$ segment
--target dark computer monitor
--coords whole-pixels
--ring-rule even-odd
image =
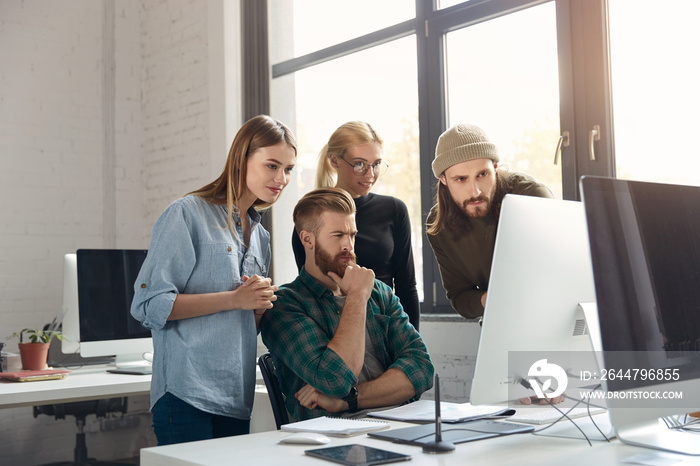
[[[87,249],[81,249],[76,252],[77,264],[77,271],[80,341],[80,355],[85,357],[116,355],[117,368],[127,368],[133,366],[146,366],[150,364],[147,359],[152,350],[151,332],[131,316],[130,309],[134,294],[134,283],[147,254],[147,250]]]
[[[700,443],[696,434],[688,434],[679,429],[668,429],[658,418],[684,414],[700,409],[700,242],[700,187],[623,180],[598,177],[584,177],[581,181],[581,191],[585,208],[605,370],[615,370],[615,377],[607,377],[604,382],[613,396],[607,399],[611,422],[621,440],[632,444],[691,454],[700,454]]]

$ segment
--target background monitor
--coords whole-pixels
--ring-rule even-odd
[[[536,394],[518,384],[520,379],[528,380],[529,367],[538,360],[533,358],[535,353],[543,353],[550,363],[558,364],[569,373],[581,368],[596,369],[584,315],[578,304],[594,301],[595,297],[583,206],[578,202],[508,194],[504,199],[500,216],[471,393],[470,402],[475,405],[501,403]]]
[[[63,301],[60,316],[56,317],[60,324],[63,337],[61,341],[53,340],[49,352],[48,362],[51,367],[71,367],[98,364],[107,364],[112,363],[114,359],[113,355],[97,357],[83,358],[80,353],[80,333],[77,266],[77,258],[75,253],[64,254],[63,287]]]
[[[150,331],[133,318],[130,313],[131,304],[134,294],[133,286],[147,253],[146,250],[79,249],[76,254],[77,260],[80,337],[80,352],[83,357],[115,355],[117,368],[127,368],[133,366],[147,366],[151,363],[147,359],[153,351]]]
[[[61,351],[65,354],[71,354],[79,352],[80,344],[78,305],[77,261],[76,254],[64,254],[63,289],[62,320],[61,318],[63,339],[61,342]]]
[[[631,375],[607,380],[607,389],[617,395],[607,399],[611,422],[621,440],[627,443],[692,454],[700,454],[700,443],[697,435],[669,429],[658,420],[661,416],[682,415],[700,408],[700,294],[700,187],[674,185],[584,176],[581,186],[590,240],[590,250],[594,274],[604,363],[607,370],[613,369],[624,375],[629,368]],[[651,394],[665,394],[681,393],[682,398],[664,399],[650,398]],[[657,374],[663,374],[661,382]]]

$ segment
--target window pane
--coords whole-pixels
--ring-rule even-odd
[[[697,27],[697,19],[700,15],[700,3],[695,0],[667,0],[663,2],[648,0],[610,0],[609,6],[612,84],[614,118],[616,171],[619,178],[686,184],[700,185],[700,158],[694,139],[700,127],[700,117],[697,110],[700,106],[700,63],[697,58],[700,32]]]
[[[439,9],[443,9],[462,3],[468,3],[468,1],[462,0],[438,0],[438,7]]]
[[[446,37],[446,51],[448,102],[448,124],[469,123],[483,128],[498,147],[501,155],[501,163],[513,171],[523,172],[535,177],[548,186],[557,198],[562,198],[561,167],[552,163],[560,132],[559,111],[559,89],[555,3],[551,2],[449,33]]]
[[[384,139],[384,159],[390,167],[373,188],[373,192],[397,197],[406,203],[411,219],[413,248],[419,295],[422,300],[422,276],[420,183],[419,170],[418,98],[415,36],[411,36],[272,80],[272,115],[291,125],[297,138],[298,154],[293,183],[273,208],[274,232],[281,232],[273,240],[273,251],[291,251],[290,244],[293,227],[291,213],[294,205],[301,196],[314,188],[318,154],[334,130],[346,121],[361,120],[369,122]],[[298,274],[293,263],[279,261],[275,266],[275,282],[283,283],[294,278]]]
[[[415,0],[355,0],[351,2],[343,0],[285,0],[269,2],[270,30],[270,59],[273,64],[325,48],[410,19],[415,18]]]

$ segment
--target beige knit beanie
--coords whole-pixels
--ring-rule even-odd
[[[436,148],[435,160],[432,163],[432,169],[435,177],[439,178],[444,171],[453,165],[463,162],[477,159],[486,158],[493,160],[494,163],[498,163],[499,159],[497,147],[491,142],[483,130],[473,125],[465,124],[458,124],[448,129],[439,137]]]

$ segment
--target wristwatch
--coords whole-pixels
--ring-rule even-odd
[[[358,393],[357,389],[354,385],[350,390],[348,394],[341,399],[347,403],[349,408],[347,412],[354,413],[358,411]]]

